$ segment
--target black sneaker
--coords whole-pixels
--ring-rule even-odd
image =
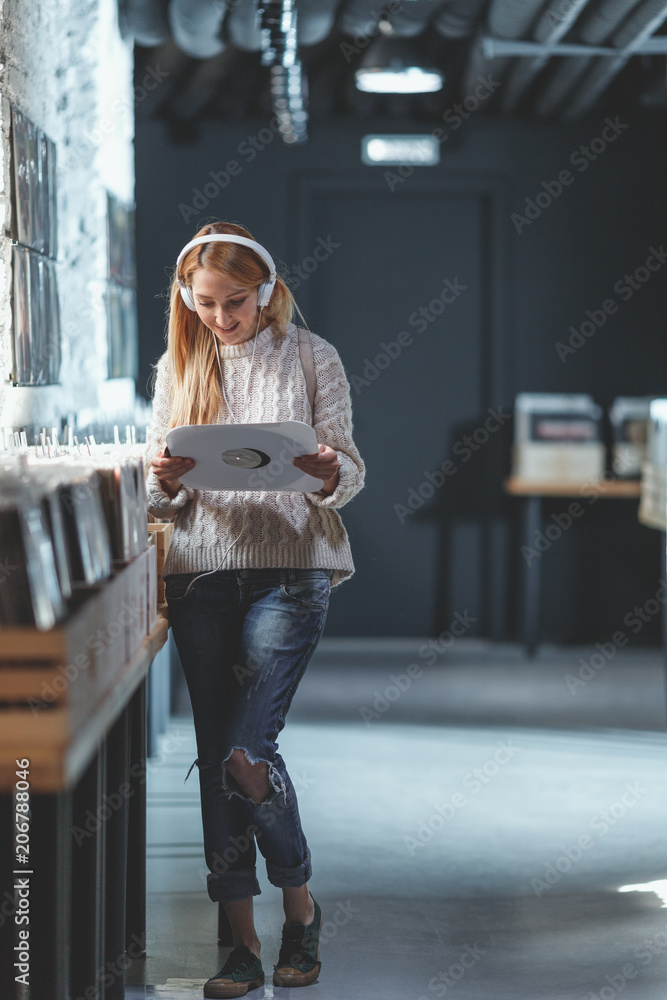
[[[278,961],[274,968],[273,982],[275,986],[306,986],[316,981],[321,967],[319,952],[319,940],[322,922],[322,914],[319,906],[313,897],[314,917],[310,924],[294,923],[284,927]]]
[[[243,945],[233,949],[220,972],[205,983],[203,989],[203,997],[208,998],[227,998],[240,997],[264,984],[265,978],[260,959],[252,953],[247,946]]]

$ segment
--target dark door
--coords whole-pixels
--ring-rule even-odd
[[[409,179],[397,190],[337,179],[302,179],[299,190],[300,213],[295,241],[295,261],[302,263],[320,245],[320,263],[302,268],[303,279],[295,294],[311,328],[337,347],[351,383],[355,439],[368,469],[365,489],[340,512],[351,541],[357,573],[332,598],[327,629],[329,635],[427,635],[443,629],[456,611],[478,620],[465,628],[470,636],[484,631],[483,612],[488,576],[484,492],[490,454],[497,454],[492,433],[485,444],[483,431],[466,446],[465,437],[484,425],[491,401],[487,351],[491,291],[488,264],[491,227],[488,196],[476,190],[416,190]]]

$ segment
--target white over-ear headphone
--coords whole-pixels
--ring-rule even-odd
[[[194,247],[209,242],[232,242],[247,246],[254,250],[265,262],[269,268],[270,272],[269,278],[258,286],[258,298],[257,303],[260,308],[268,305],[277,278],[275,265],[271,256],[265,248],[255,241],[244,237],[232,234],[213,234],[193,239],[182,249],[177,259],[177,280],[182,298],[188,309],[196,311],[195,305],[191,290],[182,280],[180,276],[180,265],[184,256]]]

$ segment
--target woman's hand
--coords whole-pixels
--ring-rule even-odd
[[[180,477],[194,468],[196,463],[189,458],[165,456],[166,446],[162,453],[151,460],[151,468],[159,480],[163,489],[172,497],[176,495],[182,486]]]
[[[293,464],[304,473],[324,480],[322,489],[329,494],[333,493],[338,483],[340,463],[336,451],[320,442],[317,453],[295,457]]]

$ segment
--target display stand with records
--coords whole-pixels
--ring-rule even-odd
[[[143,464],[140,449],[94,447],[85,454],[58,454],[54,443],[51,460],[36,449],[0,456],[1,497],[0,524],[4,552],[12,551],[0,583],[0,842],[13,845],[11,863],[2,857],[0,894],[9,899],[15,891],[13,869],[21,865],[30,899],[31,991],[57,1000],[84,995],[109,960],[123,954],[130,942],[139,954],[145,940],[146,706],[149,668],[168,637],[168,623],[158,609],[158,579],[169,539],[165,531],[161,552],[147,529]],[[0,984],[0,995],[13,997],[15,968]],[[115,986],[123,990],[122,972]]]

